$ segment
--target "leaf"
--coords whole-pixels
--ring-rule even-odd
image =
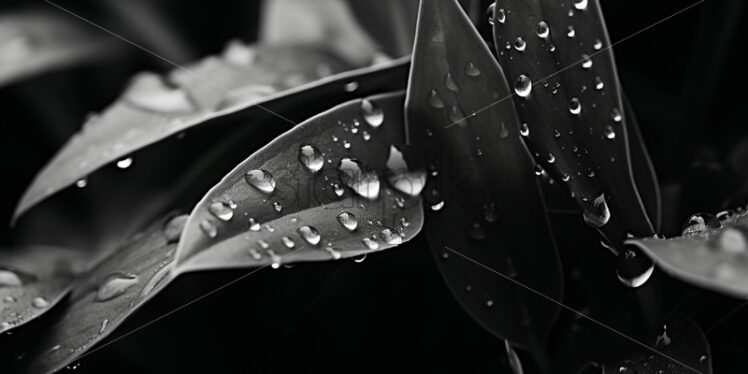
[[[491,105],[497,98],[508,95],[509,88],[498,65],[456,1],[427,0],[421,2],[406,108],[409,138],[414,149],[422,153],[432,174],[424,193],[425,202],[431,206],[425,228],[430,244],[449,287],[467,312],[494,335],[537,353],[542,349],[546,334],[558,311],[557,305],[530,293],[513,282],[494,273],[499,273],[557,300],[561,298],[562,286],[560,266],[532,161],[520,139],[517,115],[510,100]],[[487,110],[462,118],[487,106]]]
[[[521,121],[527,125],[528,135],[524,139],[539,165],[547,170],[553,178],[566,184],[584,214],[585,220],[591,226],[599,229],[610,244],[619,249],[627,234],[646,236],[655,233],[643,205],[632,176],[628,143],[637,139],[629,138],[613,56],[598,1],[582,0],[565,2],[532,0],[500,0],[494,5],[494,38],[499,60],[515,93],[513,97]]]
[[[112,40],[103,37],[69,16],[42,11],[22,11],[0,15],[0,87],[8,85],[34,75],[80,63],[100,59],[111,58],[117,55],[117,51],[112,44]]]
[[[748,297],[748,267],[746,263],[748,256],[748,212],[742,212],[724,221],[722,226],[709,224],[709,216],[716,221],[712,215],[694,216],[696,226],[690,227],[692,233],[670,239],[656,238],[658,237],[631,239],[626,241],[626,245],[632,245],[642,250],[663,270],[674,277],[703,288],[741,298]]]
[[[177,272],[207,269],[271,265],[300,261],[321,261],[359,255],[392,247],[410,239],[419,232],[422,222],[422,212],[417,198],[400,193],[386,183],[385,176],[397,187],[409,182],[424,183],[422,179],[415,179],[396,162],[400,153],[393,145],[404,143],[402,103],[403,94],[395,93],[351,101],[315,116],[276,139],[242,162],[205,196],[192,212],[180,242],[177,257]]]
[[[31,247],[0,251],[0,334],[25,324],[47,312],[55,306],[68,292],[68,287],[76,273],[81,270],[84,264],[84,257],[80,251],[46,246],[33,246]]]
[[[631,159],[631,164],[633,176],[643,204],[654,227],[655,232],[660,232],[660,228],[662,223],[662,205],[657,175],[653,164],[645,145],[644,140],[638,125],[634,111],[625,95],[623,99],[625,111],[627,118],[625,122],[627,133],[630,138],[630,147],[629,151]]]
[[[690,319],[684,316],[678,315],[670,319],[666,325],[666,329],[650,344],[662,354],[656,354],[649,350],[641,349],[636,355],[613,364],[603,365],[602,374],[618,373],[631,374],[635,373],[644,374],[673,373],[693,374],[697,373],[704,374],[712,374],[711,358],[709,344],[700,327]]]
[[[37,175],[16,207],[14,220],[38,203],[65,188],[74,184],[105,165],[127,158],[135,151],[213,119],[249,110],[273,111],[266,108],[277,102],[293,100],[294,95],[304,92],[322,96],[333,95],[340,96],[359,87],[356,79],[379,72],[395,69],[406,61],[404,59],[330,76],[344,68],[337,60],[322,52],[306,49],[262,47],[250,48],[235,43],[230,45],[222,58],[212,57],[187,68],[191,73],[181,70],[172,71],[169,80],[150,73],[142,73],[136,77],[121,98],[100,114],[90,117],[81,131],[73,137]],[[290,121],[282,117],[279,121]]]
[[[75,282],[68,300],[50,315],[51,321],[45,321],[44,327],[36,334],[27,337],[19,344],[13,344],[13,350],[3,353],[12,355],[13,359],[3,359],[10,365],[18,365],[12,372],[50,372],[58,370],[72,362],[110,334],[128,317],[161,290],[173,279],[171,271],[173,255],[179,235],[187,219],[187,215],[175,216],[161,219],[139,234]],[[23,357],[16,361],[15,356]]]

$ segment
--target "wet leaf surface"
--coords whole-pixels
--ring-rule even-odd
[[[626,243],[642,250],[665,272],[681,280],[703,288],[741,298],[748,297],[748,212],[736,214],[725,211],[726,216],[721,223],[713,216],[709,214],[694,215],[684,231],[684,235],[668,239],[658,238],[629,239]]]
[[[398,146],[404,143],[402,93],[393,93],[348,102],[311,118],[273,141],[241,163],[205,196],[192,212],[178,249],[177,272],[205,269],[271,265],[278,268],[282,263],[301,261],[321,261],[355,256],[392,247],[410,239],[419,232],[422,222],[422,212],[415,188],[424,182],[422,174],[411,174],[405,165],[400,163]]]
[[[0,250],[0,334],[23,325],[40,316],[50,310],[66,295],[76,273],[84,269],[84,257],[80,251],[54,247],[40,246],[32,246],[8,250]]]
[[[499,0],[495,5],[494,18],[494,39],[499,60],[514,91],[513,97],[521,121],[527,125],[526,142],[536,160],[557,182],[564,183],[582,210],[587,223],[599,229],[615,247],[619,249],[628,232],[641,236],[653,234],[653,229],[635,186],[629,162],[628,143],[639,139],[627,135],[626,115],[622,104],[619,84],[608,37],[598,3],[593,0],[560,2],[550,1]]]
[[[517,115],[510,99],[491,106],[495,99],[509,95],[509,88],[497,63],[455,1],[422,1],[407,100],[408,134],[413,149],[422,152],[430,177],[423,194],[427,212],[425,228],[433,252],[450,289],[469,314],[495,335],[540,355],[544,348],[545,336],[558,311],[558,306],[527,291],[514,282],[518,282],[558,301],[562,293],[560,266],[531,158],[521,141]],[[463,117],[486,106],[490,107],[473,116]]]
[[[115,57],[117,50],[112,46],[112,40],[104,37],[95,30],[89,28],[67,15],[44,11],[23,11],[21,12],[9,12],[0,16],[0,87],[10,84],[31,76],[80,63]]]
[[[131,241],[83,275],[72,285],[69,297],[49,314],[49,320],[40,321],[41,326],[18,336],[5,337],[5,341],[0,341],[0,346],[4,346],[3,353],[3,362],[7,363],[11,372],[28,372],[32,373],[51,372],[61,369],[92,348],[111,333],[127,318],[148,300],[154,296],[172,280],[171,266],[176,243],[187,216],[173,216],[153,224],[149,228],[133,237]]]

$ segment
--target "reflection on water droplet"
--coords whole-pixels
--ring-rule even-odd
[[[441,109],[439,108],[444,108],[445,104],[443,100],[441,98],[436,90],[432,89],[429,94],[429,96],[427,100],[429,105],[434,108]]]
[[[375,103],[367,99],[363,99],[361,102],[361,114],[367,124],[375,128],[381,126],[384,120],[384,113],[382,109]]]
[[[636,248],[632,246],[628,246],[624,253],[618,257],[618,266],[616,271],[618,279],[625,285],[632,288],[636,288],[645,284],[652,274],[654,269],[654,263]]]
[[[362,239],[363,244],[369,249],[371,250],[375,250],[379,248],[379,244],[375,241],[368,237],[366,237]]]
[[[520,134],[524,137],[530,136],[529,135],[529,128],[527,124],[528,123],[522,123],[520,130]]]
[[[451,73],[447,72],[444,79],[445,83],[445,86],[450,90],[454,92],[460,91],[459,90],[459,88],[453,78]]]
[[[338,222],[346,229],[349,231],[354,231],[357,227],[358,222],[357,221],[356,217],[352,214],[348,212],[341,212],[337,217]]]
[[[267,253],[271,260],[271,268],[275,269],[279,269],[282,263],[282,258],[272,250],[268,250]]]
[[[502,8],[498,8],[500,9],[496,10],[496,20],[500,23],[505,23],[506,17],[506,13],[504,9]]]
[[[603,227],[609,220],[611,215],[605,197],[604,193],[598,196],[590,203],[585,204],[583,215],[584,220],[590,227],[597,228]]]
[[[404,217],[401,217],[400,219],[400,223],[403,228],[405,228],[409,226],[410,224],[408,220]]]
[[[310,171],[313,173],[320,171],[324,164],[324,160],[322,152],[316,147],[312,145],[304,145],[300,147],[298,157],[299,161]]]
[[[584,54],[582,56],[582,63],[581,65],[583,69],[588,69],[592,67],[593,63],[592,59],[588,56],[588,55]]]
[[[588,4],[588,0],[574,0],[574,7],[578,10],[585,10]]]
[[[380,183],[377,173],[366,166],[363,162],[349,158],[342,158],[338,166],[338,174],[342,182],[349,187],[359,195],[370,200],[377,199],[379,195]]]
[[[318,231],[314,227],[310,226],[301,226],[297,231],[304,240],[311,245],[316,245],[320,243],[321,237]]]
[[[401,244],[403,241],[402,237],[396,232],[394,230],[388,229],[383,229],[380,233],[380,238],[385,242],[390,245],[396,245],[394,246]]]
[[[477,67],[473,62],[469,62],[465,67],[465,74],[472,77],[476,77],[480,75],[481,73],[479,69]]]
[[[604,88],[604,84],[600,77],[598,76],[595,77],[596,84],[595,82],[595,87],[597,90],[601,90]]]
[[[443,202],[445,201],[440,201],[436,203],[431,205],[430,207],[432,211],[440,211],[443,207],[445,203]]]
[[[295,242],[294,244],[293,240],[286,236],[284,236],[281,238],[283,245],[290,249],[294,247],[295,246]]]
[[[95,301],[101,302],[110,300],[118,297],[124,294],[130,288],[138,283],[138,276],[131,274],[121,273],[117,272],[107,277],[98,288],[95,298]]]
[[[274,210],[279,213],[282,211],[282,204],[278,201],[274,201],[272,205]]]
[[[515,83],[514,87],[516,94],[522,97],[527,97],[531,93],[532,87],[532,83],[529,77],[523,74],[518,77]]]
[[[713,215],[709,213],[697,213],[688,218],[684,224],[682,231],[682,235],[691,235],[703,232],[712,229],[720,228],[721,225],[718,219]]]
[[[211,221],[207,220],[204,220],[200,222],[200,228],[203,232],[204,234],[210,238],[215,238],[217,235],[217,228]]]
[[[606,139],[610,140],[614,140],[616,136],[615,130],[610,126],[606,126],[605,132],[604,135]]]
[[[567,30],[567,34],[566,34],[568,38],[573,38],[575,35],[575,31],[573,27],[572,26],[568,26]]]
[[[245,179],[248,184],[266,194],[270,194],[274,192],[276,186],[276,182],[272,174],[265,170],[259,170],[255,169],[250,171],[245,174]]]
[[[517,51],[522,52],[524,52],[526,48],[526,43],[522,37],[517,37],[514,43],[514,47]]]
[[[545,38],[549,36],[549,29],[548,25],[545,21],[541,21],[537,24],[536,28],[536,32],[537,36],[541,38]]]
[[[410,171],[401,151],[393,145],[391,145],[389,155],[386,164],[388,170],[387,177],[390,185],[399,191],[410,196],[419,196],[426,183],[426,170]]]
[[[622,121],[622,115],[621,111],[617,108],[613,108],[611,115],[611,119],[615,122],[618,123]]]
[[[88,182],[86,178],[81,178],[83,179],[80,179],[75,183],[78,188],[83,188],[87,186]]]
[[[581,110],[581,105],[580,101],[577,97],[573,97],[570,99],[569,106],[569,110],[572,114],[576,115],[580,114]]]
[[[262,228],[261,227],[260,223],[253,218],[249,218],[248,222],[249,224],[249,230],[254,231],[258,231]]]
[[[232,219],[234,212],[232,208],[223,202],[216,202],[211,204],[208,209],[210,213],[219,219],[226,222]]]
[[[120,169],[125,169],[129,168],[132,164],[133,160],[131,157],[127,157],[129,158],[122,159],[118,161],[117,160],[116,166]]]

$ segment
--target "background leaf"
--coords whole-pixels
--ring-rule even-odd
[[[496,61],[456,2],[429,0],[421,3],[407,102],[408,133],[411,144],[428,164],[431,176],[423,196],[429,205],[426,232],[434,254],[450,289],[469,314],[496,336],[507,339],[538,354],[544,350],[545,336],[558,311],[557,305],[539,297],[483,267],[487,267],[557,300],[561,298],[562,286],[560,266],[537,180],[533,173],[533,163],[520,139],[517,116],[511,100],[492,105],[496,99],[509,94],[509,88]],[[487,106],[485,111],[463,118]]]
[[[550,1],[501,0],[496,2],[493,14],[494,38],[499,60],[515,90],[514,99],[521,121],[527,124],[528,135],[524,138],[539,165],[548,170],[553,178],[566,185],[583,211],[586,220],[591,226],[599,228],[613,246],[619,249],[628,232],[642,236],[653,234],[653,229],[634,183],[629,162],[628,142],[636,140],[627,135],[618,79],[610,45],[598,2],[594,0],[560,2]]]
[[[405,170],[393,169],[391,159],[400,153],[393,145],[402,144],[404,140],[402,102],[403,94],[395,93],[351,101],[317,115],[278,138],[240,164],[206,195],[193,211],[182,238],[177,257],[177,270],[181,272],[201,269],[271,265],[278,267],[283,262],[328,260],[359,255],[395,246],[411,238],[420,231],[422,214],[418,200],[401,193],[388,185],[385,176],[396,186],[402,182],[409,188],[412,180]]]

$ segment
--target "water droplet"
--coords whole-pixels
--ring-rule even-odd
[[[353,82],[346,83],[344,86],[344,91],[349,92],[355,92],[359,87],[359,83],[355,81],[351,81]]]
[[[133,159],[130,157],[122,159],[118,161],[117,160],[116,166],[120,169],[125,169],[129,168],[132,164],[133,163]]]
[[[602,47],[603,43],[600,39],[596,39],[596,40],[593,45],[593,48],[596,50],[600,50]]]
[[[362,133],[362,137],[364,140],[365,141],[369,141],[371,137],[371,136],[367,131],[363,131]]]
[[[318,231],[314,227],[310,226],[302,226],[297,230],[299,234],[305,241],[311,245],[316,245],[320,243],[321,237]]]
[[[583,69],[588,69],[592,67],[593,63],[592,59],[588,56],[588,55],[584,54],[582,56],[582,63],[581,65]]]
[[[723,226],[727,223],[732,222],[736,216],[736,212],[735,211],[730,209],[726,209],[716,214],[716,217]]]
[[[388,171],[388,181],[395,189],[410,196],[419,196],[426,183],[426,174],[425,170],[414,171],[410,171],[401,151],[393,145],[391,145],[389,155],[386,164]]]
[[[507,360],[511,369],[513,374],[523,374],[523,368],[519,357],[516,352],[511,345],[508,340],[505,340],[505,349],[507,356]]]
[[[268,243],[264,240],[261,239],[257,241],[257,244],[260,245],[261,248],[265,249],[269,248],[269,243]]]
[[[384,113],[382,109],[375,103],[367,99],[363,99],[361,102],[361,108],[360,106],[361,113],[366,123],[372,127],[376,128],[382,125],[384,118]]]
[[[271,233],[275,231],[275,229],[269,224],[265,224],[264,227],[268,232],[272,232]]]
[[[436,203],[431,205],[430,207],[432,211],[439,211],[443,208],[444,204],[444,201],[440,201]]]
[[[568,26],[567,30],[567,34],[566,34],[568,38],[573,38],[575,35],[575,31],[573,27],[572,26]]]
[[[708,213],[697,213],[688,218],[685,223],[682,230],[682,235],[691,235],[714,229],[722,227],[719,221],[714,215]]]
[[[341,197],[344,193],[344,189],[338,184],[332,184],[333,190],[336,196]]]
[[[453,78],[451,73],[447,72],[444,79],[445,81],[445,86],[450,90],[454,92],[460,91],[459,90],[459,88]]]
[[[281,203],[278,201],[274,201],[272,205],[274,210],[279,213],[281,212],[283,208]]]
[[[670,345],[671,341],[671,339],[668,334],[668,332],[667,325],[663,325],[661,332],[657,335],[655,344],[655,348],[660,350]]]
[[[294,248],[295,244],[293,241],[293,240],[286,236],[283,236],[281,239],[282,243],[289,249]]]
[[[458,106],[452,106],[450,109],[448,117],[451,122],[450,126],[451,125],[458,124],[456,125],[464,126],[466,122],[466,117],[462,111]]]
[[[570,176],[567,174],[563,174],[562,177],[562,181],[564,182],[568,182],[570,180]]]
[[[324,250],[325,251],[330,254],[331,257],[335,260],[337,260],[341,258],[342,256],[342,254],[338,251],[331,247],[325,247]]]
[[[401,217],[400,219],[400,223],[403,228],[409,227],[410,223],[405,217]]]
[[[506,13],[504,9],[503,8],[499,8],[496,12],[496,20],[500,23],[505,23],[506,17]]]
[[[350,149],[351,145],[351,143],[346,140],[344,140],[343,143],[344,148],[346,149]]]
[[[246,182],[255,188],[266,194],[270,194],[274,192],[276,186],[276,182],[272,174],[265,170],[259,170],[255,169],[250,171],[246,173],[245,178]]]
[[[223,202],[215,202],[209,206],[209,212],[217,218],[225,222],[231,220],[233,216],[234,212],[232,208],[227,204]]]
[[[86,178],[81,178],[83,179],[80,179],[75,183],[78,188],[84,188],[87,186],[88,182]]]
[[[602,227],[608,223],[611,214],[606,201],[604,192],[594,199],[591,203],[587,203],[584,209],[583,214],[584,221],[591,227],[596,228]]]
[[[127,290],[138,283],[138,277],[132,274],[120,273],[119,272],[110,275],[105,279],[99,287],[95,296],[95,300],[99,302],[107,301],[118,297],[126,293]]]
[[[614,140],[616,136],[615,130],[610,126],[606,126],[605,132],[604,134],[606,139],[610,140]]]
[[[204,220],[200,222],[200,228],[203,232],[204,234],[210,238],[215,238],[217,235],[217,228],[211,221],[207,220]]]
[[[485,302],[485,306],[488,308],[489,308],[493,307],[494,303],[493,300],[488,300]]]
[[[556,159],[554,154],[553,153],[549,153],[547,157],[547,161],[549,164],[553,164],[554,163]]]
[[[720,234],[719,239],[719,247],[722,251],[733,254],[738,254],[745,253],[747,249],[748,243],[746,242],[746,238],[744,234],[741,230],[731,227],[726,229]]]
[[[651,276],[654,269],[654,264],[649,258],[644,255],[635,247],[629,246],[622,255],[619,256],[618,263],[618,267],[616,271],[618,279],[625,285],[632,288],[636,288],[644,285]]]
[[[441,98],[436,90],[432,89],[430,92],[428,99],[427,98],[428,103],[431,107],[439,109],[444,108],[445,104],[443,100]]]
[[[357,227],[357,222],[358,224],[356,217],[352,214],[348,212],[341,212],[337,217],[338,222],[346,229],[349,231],[354,231]]]
[[[527,124],[528,123],[522,123],[520,130],[520,134],[524,137],[530,136],[529,135],[529,128]]]
[[[601,90],[604,88],[604,84],[600,77],[598,76],[595,77],[596,84],[595,82],[595,87],[597,90]]]
[[[479,69],[477,67],[473,62],[469,62],[465,67],[465,74],[472,77],[476,77],[480,75],[481,73]]]
[[[21,286],[24,284],[23,280],[23,276],[18,272],[10,269],[4,268],[0,268],[0,288],[5,287],[16,287]]]
[[[578,10],[585,10],[588,4],[588,0],[574,0],[574,7]]]
[[[164,235],[168,243],[174,243],[178,241],[185,226],[188,220],[189,216],[187,215],[179,215],[171,219],[165,224],[163,229]]]
[[[249,249],[248,252],[251,257],[255,260],[260,260],[262,257],[261,253],[258,250],[254,249]]]
[[[39,308],[39,309],[48,307],[49,305],[49,301],[43,297],[39,296],[32,298],[31,305],[35,308]]]
[[[261,227],[260,223],[253,218],[249,218],[248,223],[249,221],[249,230],[254,231],[258,231],[262,228]]]
[[[581,110],[581,105],[580,100],[576,97],[572,97],[569,103],[569,110],[572,114],[576,115],[580,114]]]
[[[354,257],[354,262],[359,263],[360,263],[364,262],[367,257],[367,254],[365,253],[361,255],[355,258]]]
[[[379,244],[375,241],[368,237],[366,237],[362,239],[363,244],[370,250],[375,250],[379,248]]]
[[[359,195],[365,198],[372,200],[377,199],[379,195],[380,183],[379,178],[376,172],[368,168],[363,162],[349,158],[342,158],[338,166],[338,173],[342,182],[349,187]]]
[[[613,108],[611,115],[611,119],[615,122],[618,123],[622,121],[622,115],[621,111],[617,108]]]
[[[532,89],[532,83],[529,77],[523,74],[518,77],[515,83],[514,87],[516,94],[522,97],[527,97],[530,93]]]
[[[541,21],[537,24],[536,29],[536,33],[538,37],[543,38],[547,38],[549,35],[549,29],[548,25],[545,21]]]
[[[109,320],[105,318],[105,319],[102,320],[99,330],[99,334],[103,334],[107,327],[109,322]]]
[[[279,269],[282,264],[282,258],[272,250],[268,250],[267,253],[268,255],[271,259],[271,268],[275,269]]]
[[[514,43],[514,47],[517,51],[521,52],[525,51],[526,47],[526,43],[522,37],[517,37]]]
[[[315,173],[322,169],[324,162],[324,158],[322,152],[316,147],[312,145],[304,145],[300,147],[298,157],[299,160],[310,172]]]
[[[382,241],[390,245],[394,245],[394,246],[402,244],[403,240],[401,236],[394,230],[390,229],[383,229],[379,234]]]
[[[469,228],[467,233],[469,238],[476,240],[480,240],[485,239],[485,233],[479,223],[473,223],[470,228]]]

